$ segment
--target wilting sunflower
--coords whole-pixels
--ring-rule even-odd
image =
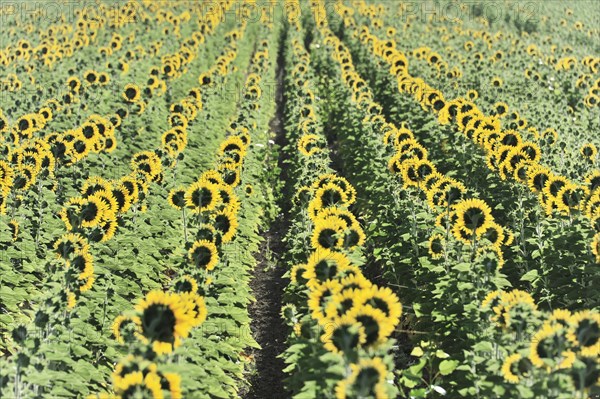
[[[502,365],[501,372],[505,380],[510,383],[514,384],[518,384],[522,377],[527,377],[532,369],[532,363],[528,358],[524,358],[521,354],[516,353],[507,357]]]
[[[148,293],[145,298],[138,303],[135,308],[139,315],[141,322],[141,334],[145,343],[151,343],[153,351],[159,354],[171,353],[173,349],[179,346],[182,338],[186,338],[193,326],[193,315],[188,312],[189,308],[187,302],[178,294],[155,290]]]
[[[192,209],[193,212],[198,213],[215,210],[215,208],[221,200],[219,192],[219,186],[213,183],[207,181],[201,180],[189,186],[185,194],[185,203],[187,207]]]
[[[335,388],[336,399],[363,398],[388,399],[390,397],[387,392],[386,381],[388,370],[381,358],[376,357],[372,359],[368,358],[363,358],[356,364],[350,364],[351,373],[348,377],[338,382]]]
[[[212,242],[207,240],[197,240],[188,251],[188,258],[197,268],[201,268],[209,271],[213,270],[219,261],[219,257],[216,245]]]
[[[127,84],[124,88],[122,94],[123,99],[127,102],[130,103],[135,103],[139,101],[141,97],[141,91],[139,87],[137,85],[133,84]]]
[[[458,226],[466,229],[472,234],[482,235],[493,220],[490,207],[488,206],[486,202],[480,199],[468,199],[470,200],[465,200],[455,205],[455,210],[458,217],[457,222]]]

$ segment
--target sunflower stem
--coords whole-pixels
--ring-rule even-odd
[[[182,214],[183,224],[184,236],[185,244],[189,243],[188,242],[187,231],[187,225],[185,208],[186,207],[182,207]]]

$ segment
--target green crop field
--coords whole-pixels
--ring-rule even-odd
[[[0,399],[191,399],[236,398],[251,399],[520,398],[594,399],[600,394],[600,3],[585,0],[563,1],[364,0],[0,1]]]

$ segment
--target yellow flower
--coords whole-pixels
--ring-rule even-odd
[[[351,373],[348,377],[338,383],[335,388],[336,399],[346,399],[350,397],[359,397],[381,399],[389,399],[386,387],[386,380],[388,372],[387,368],[381,358],[376,357],[372,359],[368,358],[359,360],[359,362],[350,365]]]
[[[212,242],[207,240],[197,240],[188,251],[188,258],[196,267],[205,269],[205,270],[209,271],[213,270],[219,261],[219,257],[216,245]]]

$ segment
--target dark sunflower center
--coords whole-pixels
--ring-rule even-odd
[[[205,187],[201,187],[192,193],[192,201],[195,206],[201,208],[205,208],[210,205],[213,200],[213,192],[209,189]]]
[[[125,92],[126,97],[130,100],[133,100],[136,96],[137,94],[137,90],[133,88],[127,88]]]
[[[142,325],[142,329],[144,336],[153,341],[170,342],[174,342],[174,331],[176,323],[175,315],[171,309],[168,306],[160,304],[154,304],[145,309],[141,317]]]
[[[467,209],[464,213],[464,218],[465,226],[470,229],[474,230],[484,225],[485,221],[485,213],[480,208],[472,207]]]
[[[194,251],[192,256],[195,264],[197,266],[205,266],[209,264],[212,258],[212,254],[211,249],[205,246],[198,246]]]

